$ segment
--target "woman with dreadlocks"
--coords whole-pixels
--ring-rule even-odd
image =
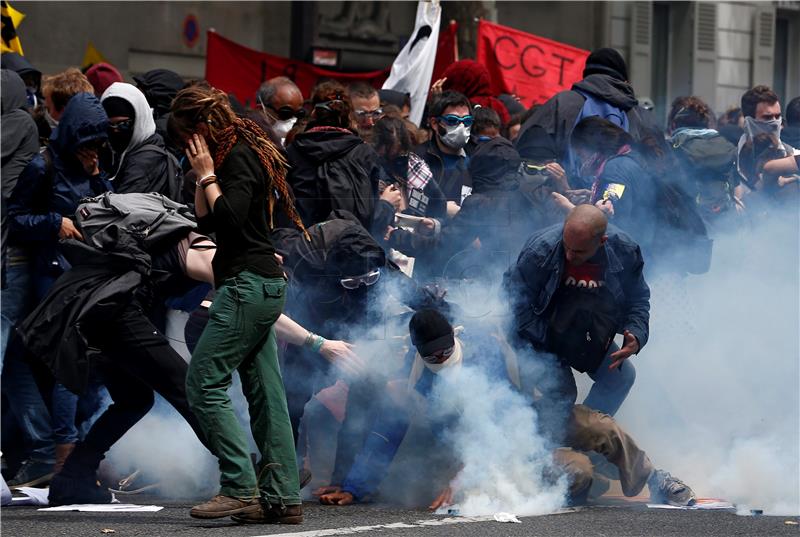
[[[183,146],[196,176],[195,208],[200,230],[216,232],[218,248],[212,264],[217,290],[206,327],[194,351],[186,380],[188,402],[208,438],[208,447],[218,458],[222,484],[218,496],[191,509],[191,517],[208,519],[232,516],[239,522],[300,524],[303,518],[293,437],[278,360],[275,334],[272,327],[284,307],[286,281],[269,237],[276,200],[296,225],[305,231],[293,206],[286,180],[286,163],[276,147],[253,121],[236,117],[226,94],[209,86],[195,85],[180,91],[173,102],[168,125],[170,136]],[[237,422],[228,393],[234,369],[239,372],[250,411],[252,433],[261,455],[258,472],[253,466],[246,436]]]

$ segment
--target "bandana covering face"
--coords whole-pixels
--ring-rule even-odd
[[[429,369],[433,374],[439,374],[447,370],[453,370],[461,365],[463,356],[463,344],[459,338],[455,336],[455,344],[453,354],[445,361],[439,364],[431,364],[424,361],[418,352],[416,353],[409,378],[408,390],[413,391],[425,368]],[[463,331],[463,327],[459,326],[454,328],[454,332],[457,336]]]

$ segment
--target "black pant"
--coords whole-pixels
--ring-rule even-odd
[[[91,345],[100,349],[104,358],[97,365],[113,402],[94,424],[82,442],[78,444],[65,463],[63,473],[67,476],[77,476],[94,475],[106,452],[131,428],[148,413],[154,402],[154,391],[164,397],[186,420],[205,445],[204,437],[194,416],[188,406],[185,387],[187,364],[169,345],[166,339],[147,318],[138,304],[134,302],[129,305],[114,319],[95,327],[89,339]]]

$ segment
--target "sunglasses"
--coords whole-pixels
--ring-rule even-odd
[[[287,105],[276,109],[270,105],[267,105],[268,109],[269,107],[281,121],[287,121],[293,117],[299,120],[301,120],[306,117],[307,111],[302,107],[296,110]],[[263,102],[261,107],[264,107]]]
[[[115,132],[128,130],[132,129],[133,125],[133,119],[127,119],[120,121],[109,123],[109,129],[115,131]]]
[[[454,114],[446,114],[448,115],[438,116],[439,121],[450,127],[454,127],[461,123],[465,125],[465,127],[472,127],[474,120],[472,115],[458,116]]]
[[[520,165],[520,170],[525,173],[529,175],[547,175],[547,169],[546,165],[538,165],[530,163],[523,161]]]
[[[455,347],[453,346],[448,348],[447,348],[430,355],[423,356],[422,359],[426,362],[434,364],[440,363],[446,361],[454,352]]]
[[[345,278],[340,280],[340,284],[346,289],[351,290],[358,289],[362,284],[368,287],[374,285],[379,280],[381,273],[380,269],[376,269],[363,275],[350,278]]]
[[[355,111],[355,114],[359,120],[364,120],[368,118],[372,118],[374,120],[380,119],[384,115],[383,109],[379,108],[372,111],[363,110],[359,110]]]

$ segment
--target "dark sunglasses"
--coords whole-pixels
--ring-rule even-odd
[[[133,128],[133,124],[134,120],[132,119],[128,119],[110,123],[109,124],[109,129],[116,132],[121,131],[131,130]]]
[[[474,120],[472,115],[460,116],[453,114],[448,114],[437,117],[439,120],[448,126],[453,127],[457,126],[460,122],[469,128],[473,125]]]
[[[302,107],[296,110],[287,105],[276,109],[270,105],[268,106],[276,115],[281,121],[287,121],[293,117],[299,120],[301,120],[306,117],[307,111]]]

